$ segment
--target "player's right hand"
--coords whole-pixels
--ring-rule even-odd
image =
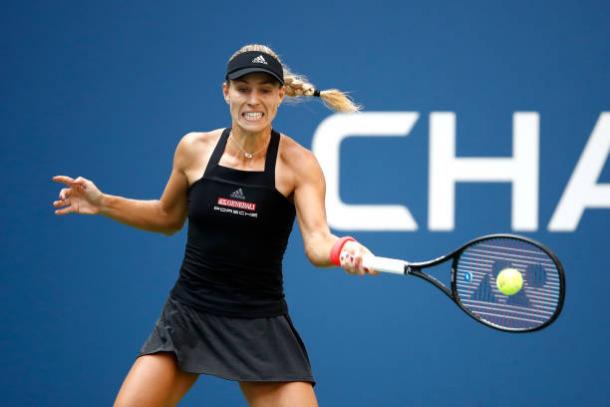
[[[349,241],[345,243],[340,254],[340,265],[348,274],[361,275],[379,275],[377,271],[364,267],[362,263],[363,257],[367,255],[372,256],[373,254],[364,246],[356,241]]]
[[[103,193],[97,188],[93,182],[82,177],[74,179],[68,176],[58,175],[51,178],[55,182],[62,183],[68,187],[60,189],[59,200],[53,202],[53,206],[56,208],[55,215],[63,215],[72,213],[85,214],[98,214],[102,203]]]

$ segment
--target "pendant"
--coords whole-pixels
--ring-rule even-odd
[[[254,158],[253,157],[253,154],[246,152],[244,152],[244,154],[245,158],[250,159]]]

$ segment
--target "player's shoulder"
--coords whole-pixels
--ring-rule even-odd
[[[222,129],[217,129],[212,131],[202,132],[195,131],[185,134],[178,143],[175,154],[175,159],[188,166],[192,160],[197,160],[209,149],[213,148],[222,133]]]
[[[295,163],[301,161],[309,162],[316,161],[314,154],[308,149],[300,144],[295,140],[291,137],[281,132],[281,146],[280,150],[281,158],[289,162]]]
[[[193,148],[205,146],[216,143],[222,133],[222,129],[217,129],[205,132],[196,131],[190,132],[184,135],[178,143],[178,147]]]
[[[297,175],[305,175],[314,173],[319,171],[319,164],[314,154],[308,149],[300,144],[291,137],[283,133],[281,133],[280,158],[286,165],[293,169]]]
[[[222,128],[210,131],[204,132],[189,132],[182,137],[179,142],[176,150],[178,154],[190,155],[193,154],[200,155],[202,151],[214,147],[222,132]]]

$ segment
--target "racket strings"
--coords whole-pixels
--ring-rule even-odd
[[[458,299],[465,308],[478,318],[491,325],[518,330],[529,330],[541,326],[554,316],[559,306],[561,294],[560,273],[554,261],[544,250],[529,242],[507,238],[495,238],[476,243],[462,251],[457,263],[455,288]],[[498,288],[497,279],[500,272],[508,268],[518,269],[523,278],[523,287],[513,295],[506,295]]]

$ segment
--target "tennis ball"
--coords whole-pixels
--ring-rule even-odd
[[[504,268],[498,275],[496,280],[496,284],[499,291],[508,296],[516,294],[522,289],[523,283],[523,279],[522,275],[520,271],[514,268]]]

